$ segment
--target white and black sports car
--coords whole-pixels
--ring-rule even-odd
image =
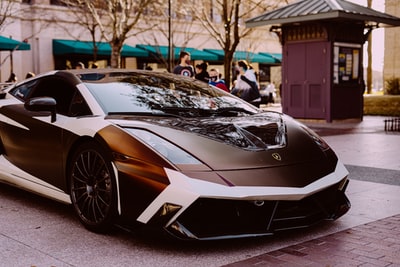
[[[16,84],[4,91],[0,100],[0,180],[56,200],[72,204],[77,215],[85,227],[93,231],[104,231],[113,224],[133,225],[137,222],[162,228],[176,237],[187,239],[213,239],[268,235],[280,230],[307,227],[320,221],[337,219],[348,211],[350,204],[345,195],[348,172],[332,150],[319,136],[302,124],[283,114],[263,111],[219,89],[191,79],[171,74],[154,72],[104,69],[105,70],[53,71]]]

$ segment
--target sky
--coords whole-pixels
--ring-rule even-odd
[[[372,32],[372,70],[383,71],[384,49],[384,29],[374,29]],[[372,9],[382,12],[385,12],[385,0],[372,0]],[[346,0],[360,5],[367,6],[367,0]],[[364,46],[364,66],[367,67],[367,43]]]

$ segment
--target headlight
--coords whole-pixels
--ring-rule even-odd
[[[147,144],[162,155],[172,163],[175,164],[202,164],[201,162],[191,155],[179,147],[164,139],[157,135],[145,130],[132,128],[126,128],[129,132],[142,141]]]
[[[302,125],[302,127],[308,134],[313,140],[321,149],[323,151],[325,151],[331,148],[329,146],[318,134],[317,135],[314,131],[307,127]]]

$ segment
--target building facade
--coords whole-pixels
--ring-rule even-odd
[[[385,28],[385,45],[384,61],[383,76],[384,80],[395,78],[400,78],[400,27],[394,27],[392,28]],[[385,0],[385,12],[389,14],[393,15],[400,18],[400,0]]]
[[[40,73],[53,70],[72,67],[73,63],[80,59],[85,62],[86,67],[90,67],[93,62],[79,54],[68,54],[61,56],[55,51],[54,42],[58,40],[91,41],[90,32],[76,22],[77,18],[72,10],[56,0],[25,0],[21,1],[13,1],[12,12],[0,29],[0,35],[6,37],[30,43],[30,51],[0,51],[0,60],[1,64],[0,75],[0,81],[4,82],[12,71],[21,79],[29,72]],[[198,22],[192,22],[190,17],[173,17],[174,43],[179,46],[188,47],[203,51],[207,49],[222,49],[215,39],[210,37],[210,33]],[[265,28],[258,29],[248,37],[241,40],[237,50],[246,51],[257,53],[262,52],[276,54],[281,54],[281,47],[278,37]],[[168,46],[168,39],[156,28],[128,38],[125,44],[131,47],[144,46]],[[140,56],[140,58],[129,55],[124,57],[123,68],[143,68],[149,64],[155,69],[166,70],[163,64],[153,58]],[[272,70],[272,74],[275,78],[267,78],[272,82],[280,83],[280,70]],[[108,57],[100,55],[98,60],[102,68],[109,66]],[[262,69],[270,69],[262,62],[252,62],[251,57],[249,60],[257,70]],[[213,67],[217,67],[223,71],[221,60],[207,62]],[[137,25],[144,29],[149,26],[144,21]],[[149,18],[161,20],[159,24],[167,22],[159,18]],[[201,62],[201,57],[196,59]],[[276,66],[281,64],[272,64]]]

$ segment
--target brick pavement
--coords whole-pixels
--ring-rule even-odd
[[[324,267],[381,266],[400,267],[400,214],[352,227],[332,234],[292,245],[227,265],[225,267],[242,267],[254,266],[261,267],[276,266],[295,267],[299,266]],[[306,124],[322,136],[328,136],[330,141],[335,145],[334,149],[345,163],[360,166],[378,167],[384,169],[399,170],[398,159],[399,135],[386,134],[384,130],[383,118],[375,116],[366,116],[362,122],[321,123],[317,122],[306,122]],[[398,205],[397,199],[390,205]],[[385,209],[390,207],[383,206],[380,208]],[[373,198],[378,197],[377,195],[372,195]],[[356,203],[363,206],[362,202]],[[377,142],[383,139],[382,143]],[[366,147],[371,148],[370,152]],[[355,144],[359,142],[359,147]],[[340,136],[333,136],[339,134]]]
[[[351,228],[346,230],[308,241],[283,248],[241,261],[223,266],[228,267],[256,266],[258,267],[279,266],[292,267],[303,266],[312,267],[317,266],[332,267],[336,266],[345,267],[360,266],[364,267],[375,266],[389,266],[391,267],[400,266],[400,215],[397,215]]]

